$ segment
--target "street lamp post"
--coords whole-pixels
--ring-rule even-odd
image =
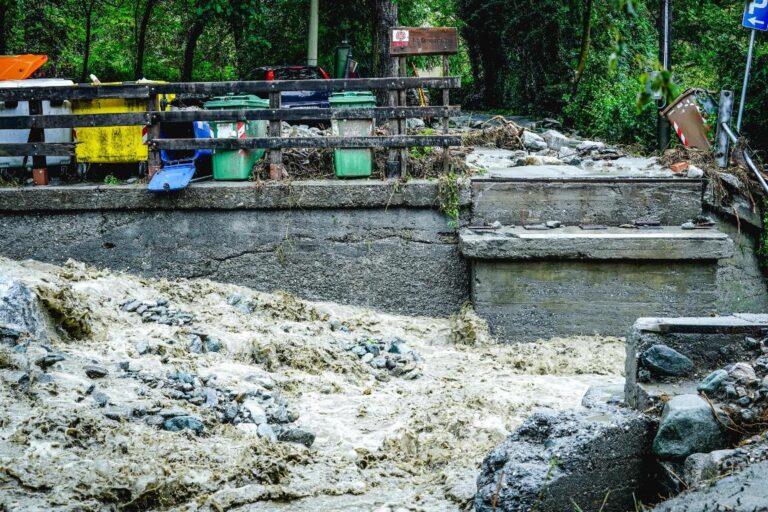
[[[309,34],[308,37],[308,45],[307,64],[311,66],[316,66],[318,62],[318,36],[319,0],[310,0]]]

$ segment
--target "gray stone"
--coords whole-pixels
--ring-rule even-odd
[[[203,433],[205,427],[203,423],[198,419],[191,416],[178,416],[165,420],[162,425],[164,430],[167,430],[173,432],[179,432],[186,429],[192,430],[199,435]]]
[[[545,224],[547,228],[554,229],[561,227],[561,222],[559,221],[546,221]]]
[[[741,180],[732,174],[726,173],[718,173],[717,175],[719,179],[736,189],[740,191],[743,187],[743,184]]]
[[[696,229],[696,224],[690,221],[689,221],[687,222],[686,222],[681,225],[681,229],[686,230],[691,230]]]
[[[744,384],[750,384],[758,379],[753,367],[747,363],[740,362],[733,365],[728,374],[729,377],[739,383]]]
[[[593,409],[583,412],[537,413],[532,416],[501,444],[492,450],[482,463],[475,500],[475,512],[521,512],[535,509],[539,512],[560,512],[574,509],[574,504],[584,510],[599,510],[606,499],[604,510],[634,510],[633,492],[639,501],[654,493],[649,459],[652,434],[652,421],[643,415],[616,408],[607,407],[601,410]]]
[[[412,129],[422,129],[426,127],[426,126],[425,122],[421,119],[417,118],[407,118],[406,120],[406,124],[407,128]]]
[[[99,366],[90,365],[83,368],[86,374],[89,378],[96,379],[106,377],[109,373],[107,369]]]
[[[643,366],[648,369],[654,374],[660,376],[683,376],[689,374],[693,369],[693,363],[688,357],[665,345],[654,345],[642,353],[640,357],[640,361]]]
[[[206,407],[212,408],[216,408],[218,404],[218,396],[216,390],[211,388],[206,387],[203,391],[203,395],[205,399],[204,403]]]
[[[141,302],[137,300],[131,300],[123,305],[122,310],[126,312],[133,312],[137,310],[141,305]]]
[[[369,352],[370,353],[366,353],[361,359],[362,362],[367,364],[371,362],[374,358],[375,357],[374,354]]]
[[[100,391],[95,391],[90,395],[94,401],[100,407],[105,407],[109,402],[109,397],[104,393]]]
[[[252,421],[256,424],[260,424],[267,423],[267,415],[264,409],[258,400],[250,398],[243,402],[242,406],[244,410],[248,411],[250,415]]]
[[[289,428],[280,432],[276,439],[282,442],[287,442],[301,444],[309,448],[313,445],[316,437],[314,433],[298,428]]]
[[[203,353],[204,347],[203,342],[199,335],[191,334],[188,337],[189,341],[187,347],[190,352],[197,354]]]
[[[45,370],[57,363],[65,360],[64,356],[60,354],[48,354],[35,360],[35,364],[42,369]]]
[[[277,437],[273,429],[268,423],[263,423],[258,425],[257,429],[257,433],[259,437],[267,439],[271,441],[277,441]]]
[[[709,404],[702,398],[696,395],[679,395],[666,402],[657,434],[654,440],[653,448],[655,453],[661,458],[682,460],[694,453],[707,452],[723,447],[726,441],[724,434]]]
[[[539,151],[548,148],[547,142],[539,135],[528,130],[525,130],[522,138],[524,146],[528,149],[534,151]]]
[[[716,393],[723,381],[728,378],[728,372],[722,369],[718,369],[710,374],[698,385],[697,390],[710,396]]]
[[[207,352],[217,353],[221,351],[222,346],[222,342],[218,338],[211,336],[207,336],[205,342],[205,347]]]
[[[707,480],[711,480],[717,478],[720,474],[721,465],[722,461],[736,453],[736,450],[730,449],[726,450],[718,450],[707,453],[695,453],[686,458],[684,465],[684,471],[682,476],[688,487],[693,487]]]
[[[553,150],[558,151],[565,147],[578,147],[581,142],[569,138],[556,130],[547,130],[542,135],[542,137],[546,142],[549,148]]]
[[[705,174],[703,170],[693,165],[689,165],[689,167],[687,173],[687,178],[692,179],[699,179],[703,178]]]
[[[0,273],[0,324],[3,328],[21,333],[26,333],[32,338],[42,341],[48,340],[46,325],[46,314],[35,293],[21,282]],[[0,245],[0,251],[13,241],[4,233],[4,243]]]

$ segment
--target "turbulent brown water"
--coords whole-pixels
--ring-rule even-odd
[[[58,326],[52,325],[50,347],[67,358],[48,369],[52,382],[35,382],[26,390],[8,383],[8,368],[0,371],[0,510],[148,510],[435,511],[468,509],[474,492],[477,469],[485,454],[534,410],[576,407],[588,385],[621,382],[624,356],[621,339],[585,337],[507,346],[493,344],[481,323],[468,312],[456,320],[387,315],[336,304],[303,302],[287,294],[264,294],[240,287],[198,280],[182,281],[153,280],[93,269],[71,261],[62,267],[0,259],[0,273],[19,279],[43,297]],[[117,368],[120,362],[160,377],[179,370],[215,380],[216,385],[244,393],[265,388],[282,394],[299,417],[296,425],[317,435],[313,447],[269,441],[222,422],[207,408],[171,398]],[[370,367],[347,349],[360,337],[390,338],[400,336],[421,356],[420,377],[412,380],[392,376]],[[181,407],[205,422],[204,434],[166,432],[130,416],[110,419],[106,411]],[[141,322],[141,317],[119,308],[128,299],[153,300],[160,298],[197,317],[192,324],[180,327]],[[202,331],[223,341],[220,353],[194,354],[185,348],[191,331]],[[143,341],[177,340],[164,354],[139,354],[136,347]],[[107,408],[99,408],[87,392],[92,383],[111,400]],[[108,377],[92,380],[84,374],[83,366],[97,364],[109,370]],[[233,294],[252,305],[253,312],[230,305]]]

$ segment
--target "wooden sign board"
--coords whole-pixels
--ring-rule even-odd
[[[395,56],[439,55],[458,54],[458,33],[456,28],[420,28],[396,27],[390,30],[390,55]]]

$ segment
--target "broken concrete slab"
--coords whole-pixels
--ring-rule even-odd
[[[515,512],[535,509],[540,512],[559,512],[573,509],[574,504],[584,510],[598,510],[606,499],[604,510],[608,511],[633,509],[633,494],[640,500],[653,493],[652,465],[650,450],[653,433],[653,421],[646,416],[618,408],[605,406],[601,409],[535,414],[486,457],[481,467],[475,504],[476,512]]]

